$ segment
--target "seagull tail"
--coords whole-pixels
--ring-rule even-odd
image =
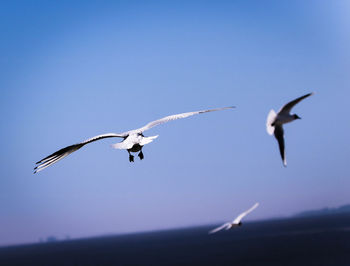
[[[272,109],[271,109],[267,117],[266,125],[266,129],[268,134],[271,135],[274,133],[274,128],[275,130],[274,126],[271,125],[274,121],[277,115],[276,114],[274,110]]]

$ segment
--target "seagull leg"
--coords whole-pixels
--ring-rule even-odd
[[[142,150],[141,150],[138,155],[138,156],[140,159],[141,160],[145,159],[144,158],[144,154],[143,156]]]
[[[134,156],[132,155],[131,154],[129,150],[128,149],[129,157],[129,162],[134,162]]]

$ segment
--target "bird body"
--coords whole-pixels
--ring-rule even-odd
[[[134,156],[129,153],[134,152],[139,152],[138,156],[139,156],[141,160],[144,158],[142,151],[143,146],[150,143],[159,136],[144,137],[143,132],[161,124],[174,120],[188,117],[193,115],[216,111],[224,110],[233,108],[235,107],[225,107],[223,108],[211,109],[207,110],[197,111],[178,114],[165,117],[151,122],[145,125],[144,127],[118,134],[116,133],[111,133],[99,135],[86,140],[80,143],[74,144],[61,149],[39,161],[36,163],[37,165],[34,169],[34,174],[57,162],[77,150],[89,143],[106,138],[112,138],[116,137],[123,138],[123,141],[112,145],[113,148],[118,149],[123,149],[128,151],[129,155],[129,161],[132,162],[134,161]]]
[[[131,149],[129,150],[133,152],[137,152],[139,151],[139,147],[141,147],[152,142],[156,137],[157,139],[158,135],[156,136],[149,137],[145,137],[141,134],[135,133],[126,137],[124,141],[117,143],[112,145],[113,148],[118,149]]]
[[[242,224],[241,220],[248,214],[253,211],[253,210],[259,206],[259,203],[255,203],[251,208],[244,212],[239,215],[231,222],[224,223],[224,224],[218,227],[213,229],[214,230],[209,231],[209,234],[211,234],[215,233],[224,229],[227,230],[233,229],[233,228],[241,226]]]
[[[278,113],[275,121],[272,125],[274,126],[275,125],[281,125],[289,123],[297,119],[297,118],[293,117],[295,116],[290,114],[284,113]]]
[[[271,110],[268,115],[266,123],[266,129],[269,135],[273,134],[278,142],[280,154],[285,167],[287,164],[285,155],[285,151],[284,134],[283,125],[291,122],[298,119],[302,119],[298,115],[294,114],[290,114],[291,109],[298,103],[302,100],[314,94],[313,93],[309,93],[294,100],[288,103],[281,108],[277,114],[276,114],[274,110]]]

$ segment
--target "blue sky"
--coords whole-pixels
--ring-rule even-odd
[[[1,54],[0,61],[2,95],[0,99],[2,147],[0,157],[3,166],[0,182],[0,245],[33,242],[51,235],[61,238],[69,235],[73,238],[105,234],[143,231],[221,222],[232,218],[258,201],[262,204],[248,219],[263,219],[290,215],[308,209],[339,206],[350,202],[349,190],[350,184],[348,163],[350,154],[348,105],[350,77],[350,3],[345,1],[69,1],[3,1],[0,5]],[[235,110],[211,113],[169,123],[147,131],[147,135],[161,135],[144,149],[145,160],[129,164],[127,152],[112,149],[109,145],[120,140],[107,139],[89,145],[36,175],[31,174],[35,162],[61,148],[102,133],[121,132],[142,126],[148,122],[171,114],[232,105],[238,106]],[[312,91],[317,93],[299,104],[294,110],[303,119],[285,126],[287,168],[283,168],[275,139],[266,133],[265,121],[270,108],[278,110],[284,103]]]

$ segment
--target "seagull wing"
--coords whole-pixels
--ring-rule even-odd
[[[292,108],[298,103],[304,99],[314,94],[315,93],[309,93],[296,99],[292,101],[291,101],[285,105],[280,109],[279,113],[285,113],[289,114]]]
[[[282,125],[275,125],[274,135],[278,142],[279,146],[280,154],[283,161],[284,166],[288,165],[287,164],[285,156],[285,150],[284,135],[284,131]]]
[[[274,126],[272,126],[273,122],[275,122],[277,114],[276,116],[276,114],[274,110],[270,110],[270,111],[267,118],[266,123],[266,129],[269,135],[272,135],[274,132]]]
[[[230,223],[226,223],[210,231],[209,232],[208,234],[212,234],[224,229],[228,228],[230,225]]]
[[[41,160],[35,163],[38,165],[34,168],[34,173],[36,173],[40,171],[57,162],[87,144],[98,140],[106,138],[119,137],[124,138],[128,136],[124,134],[107,133],[109,134],[104,134],[93,137],[84,141],[83,142],[68,146],[57,151]]]
[[[178,114],[167,116],[163,118],[153,121],[149,123],[143,127],[138,129],[127,132],[126,133],[130,134],[137,133],[141,133],[152,128],[156,126],[170,121],[188,117],[193,115],[205,113],[210,112],[223,110],[235,108],[234,106],[230,106],[232,107],[227,107],[214,109],[204,110],[199,111],[189,112]]]
[[[239,223],[243,217],[244,217],[251,212],[256,208],[258,207],[259,203],[255,203],[251,208],[244,212],[239,215],[232,223],[235,224],[239,224]]]

